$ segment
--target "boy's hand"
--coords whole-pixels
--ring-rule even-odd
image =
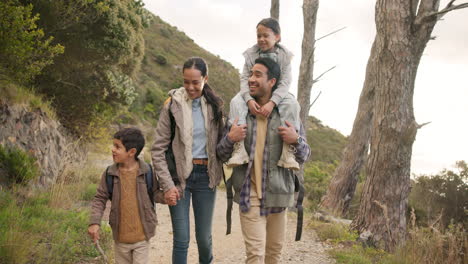
[[[259,113],[266,118],[268,118],[270,115],[275,105],[276,104],[272,101],[269,101],[268,103],[264,105],[259,109]]]
[[[280,136],[284,143],[291,144],[297,143],[296,142],[299,136],[296,131],[295,127],[290,122],[286,121],[285,122],[286,126],[287,127],[283,126],[278,127],[278,132]]]
[[[246,130],[247,124],[239,125],[237,125],[237,123],[239,119],[239,117],[235,117],[237,118],[234,120],[229,132],[227,136],[232,142],[238,142],[242,140],[246,137]]]
[[[180,198],[180,195],[178,190],[177,187],[174,186],[174,187],[170,189],[164,193],[164,198],[167,205],[173,206],[177,204],[177,200],[181,199]]]
[[[250,111],[253,115],[262,114],[259,111],[261,107],[260,106],[255,100],[249,100],[247,103],[248,107]]]
[[[99,232],[100,226],[96,224],[95,224],[88,226],[88,233],[91,238],[95,244],[99,239]]]

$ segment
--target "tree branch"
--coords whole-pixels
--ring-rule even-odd
[[[318,39],[315,40],[315,42],[316,42],[324,38],[334,34],[346,28],[347,27],[343,27],[339,29],[338,29],[323,36],[318,38]]]
[[[422,127],[427,125],[431,123],[432,122],[425,122],[427,123],[419,124],[418,123],[417,129],[423,128]]]
[[[436,11],[428,13],[423,16],[416,18],[415,23],[416,25],[420,25],[429,19],[435,17],[433,16],[438,16],[438,20],[439,19],[447,13],[451,11],[457,10],[459,9],[468,8],[468,3],[458,4],[460,5],[453,5],[453,3],[457,0],[451,0],[444,9],[440,10],[441,11]]]
[[[315,79],[312,81],[315,83],[319,81],[321,77],[325,75],[325,74],[329,72],[335,68],[336,68],[336,65],[332,67],[321,74]]]
[[[316,98],[314,100],[309,106],[309,111],[313,105],[317,100],[321,94],[323,92],[320,91]]]

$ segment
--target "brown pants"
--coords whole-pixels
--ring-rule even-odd
[[[115,264],[147,264],[149,259],[148,254],[149,256],[149,242],[145,240],[139,242],[131,244],[121,243],[115,241],[115,245],[114,249],[115,253]]]
[[[271,214],[267,216],[260,216],[260,206],[252,206],[247,213],[240,212],[240,217],[241,227],[245,243],[247,256],[246,263],[249,264],[273,264],[280,263],[281,252],[284,244],[287,219],[286,210],[280,213]]]

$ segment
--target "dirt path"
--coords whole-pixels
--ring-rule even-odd
[[[224,264],[233,263],[244,263],[245,259],[245,249],[240,227],[237,204],[233,205],[232,224],[232,234],[225,236],[226,228],[225,214],[226,210],[226,195],[224,191],[219,190],[217,196],[213,227],[213,239],[214,263],[220,263]],[[281,263],[297,263],[320,264],[335,263],[325,252],[327,246],[317,241],[315,233],[311,230],[303,230],[302,240],[298,242],[294,241],[296,222],[295,215],[291,213],[289,219],[287,237]],[[172,245],[172,230],[168,208],[158,204],[157,209],[159,224],[156,231],[156,235],[152,242],[150,253],[150,257],[151,263],[171,263]],[[188,263],[198,263],[198,254],[195,240],[193,220],[193,213],[191,213],[191,238],[188,257]]]

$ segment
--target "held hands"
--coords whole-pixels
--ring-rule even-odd
[[[286,121],[285,122],[286,126],[287,127],[283,126],[278,127],[278,133],[284,142],[288,144],[294,144],[296,143],[299,136],[297,133],[295,128],[290,122]]]
[[[178,200],[180,200],[180,195],[178,190],[176,186],[173,187],[164,193],[164,195],[165,203],[171,206],[172,206],[176,205]]]
[[[99,232],[100,226],[96,224],[93,224],[88,227],[88,233],[91,238],[96,245],[97,240],[99,240]]]
[[[246,137],[246,131],[247,125],[245,124],[239,125],[237,124],[239,119],[237,116],[233,123],[228,134],[227,135],[229,139],[230,140],[234,142],[238,142],[242,140]]]

